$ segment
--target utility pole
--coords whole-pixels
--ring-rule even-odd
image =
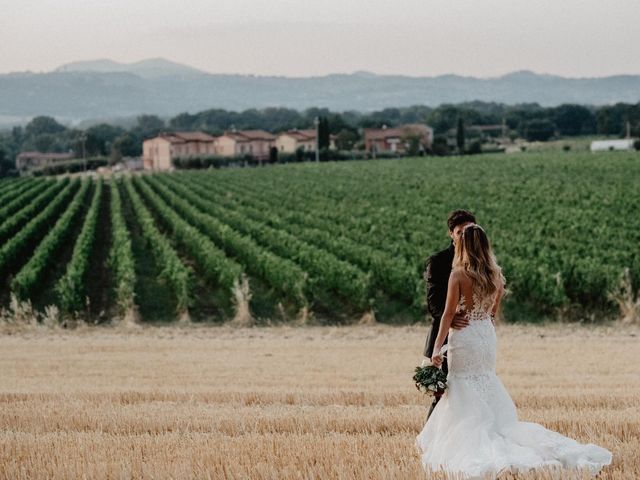
[[[631,138],[631,128],[630,121],[627,120],[626,125],[626,137],[627,139]]]
[[[314,119],[314,123],[316,130],[315,154],[315,161],[319,163],[319,127],[320,121],[318,116],[317,115]]]

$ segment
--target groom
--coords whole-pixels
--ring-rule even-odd
[[[462,231],[468,224],[475,223],[475,216],[467,210],[456,210],[450,213],[447,221],[448,227],[448,233],[452,240],[448,248],[432,255],[428,258],[423,276],[427,285],[427,308],[433,319],[431,328],[425,344],[424,356],[430,359],[433,353],[434,344],[437,336],[446,301],[448,281],[454,256],[454,249]],[[455,316],[452,321],[451,328],[462,329],[468,325],[468,320],[461,316]],[[440,399],[440,395],[436,394],[427,415],[427,420]],[[449,373],[446,355],[442,365],[443,373]]]

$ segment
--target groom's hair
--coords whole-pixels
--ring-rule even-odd
[[[469,222],[476,223],[475,217],[473,213],[467,210],[453,210],[449,215],[447,222],[449,231],[453,231],[456,226]]]

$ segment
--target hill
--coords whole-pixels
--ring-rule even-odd
[[[428,77],[414,77],[398,75],[380,75],[361,71],[349,74],[334,74],[316,77],[296,77],[213,74],[162,59],[152,59],[130,64],[123,64],[107,60],[71,63],[45,73],[21,72],[0,75],[0,125],[23,123],[35,115],[50,115],[64,121],[77,122],[87,119],[121,117],[144,113],[168,116],[214,108],[237,110],[275,106],[303,109],[314,106],[340,111],[350,110],[371,111],[388,107],[399,107],[419,104],[433,106],[477,100],[511,104],[536,102],[543,106],[553,106],[565,103],[600,105],[621,102],[636,103],[640,97],[640,75],[622,75],[598,78],[571,78],[520,71],[494,78],[479,78],[451,75]]]

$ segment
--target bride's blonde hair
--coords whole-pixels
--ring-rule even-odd
[[[489,240],[483,228],[475,223],[471,223],[464,228],[461,234],[459,241],[456,243],[453,267],[462,268],[465,272],[472,280],[481,299],[492,298],[500,287],[506,283],[505,279],[493,253]]]

